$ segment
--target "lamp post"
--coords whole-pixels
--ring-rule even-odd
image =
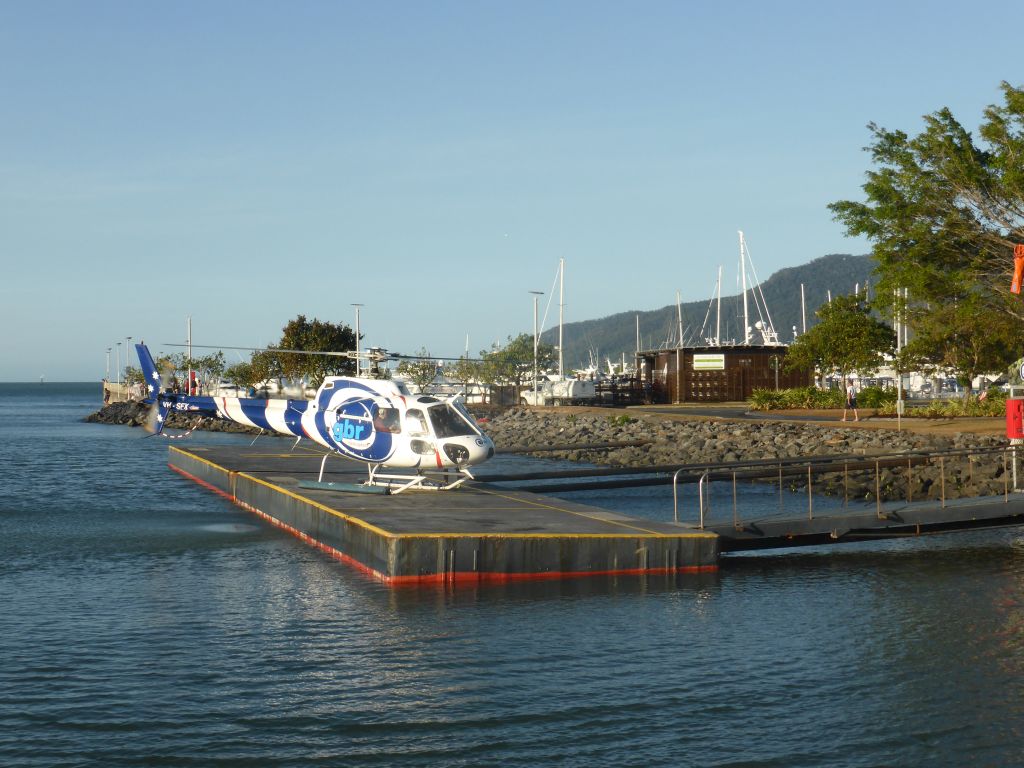
[[[130,355],[129,351],[131,347],[130,343],[132,339],[131,335],[126,337],[125,352],[125,384],[127,389],[128,381],[129,354]]]
[[[533,296],[533,331],[534,335],[533,354],[533,381],[534,403],[536,404],[538,400],[538,345],[539,341],[538,332],[538,298],[544,293],[540,291],[529,291]]]
[[[355,318],[355,354],[356,376],[360,375],[361,368],[359,355],[360,341],[360,308],[365,304],[357,303],[351,303],[355,308],[356,313]]]

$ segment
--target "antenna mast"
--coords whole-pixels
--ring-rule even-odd
[[[806,312],[805,291],[805,287],[803,283],[801,283],[801,305],[802,327],[802,333],[805,334],[806,332]]]

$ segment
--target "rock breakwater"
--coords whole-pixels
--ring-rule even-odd
[[[610,466],[649,466],[728,463],[767,459],[795,459],[816,456],[870,456],[997,448],[1006,445],[1004,439],[967,433],[932,435],[889,429],[863,429],[767,420],[677,419],[645,414],[540,411],[516,407],[495,416],[482,424],[499,449]],[[851,498],[873,498],[878,486],[884,499],[909,498],[915,499],[1003,493],[1005,481],[1002,457],[997,454],[974,459],[952,459],[910,469],[884,469],[876,482],[874,471],[858,473],[845,479],[829,476],[821,481],[821,492],[848,493]],[[585,446],[614,442],[643,442],[622,447],[590,449]],[[566,446],[565,451],[530,451],[553,445]],[[791,488],[807,487],[798,479],[789,482]]]
[[[85,418],[87,422],[138,427],[145,424],[149,411],[149,406],[139,402],[128,401],[108,404]],[[251,434],[260,434],[260,429],[221,419],[203,418],[196,415],[173,413],[168,414],[167,427],[174,430],[188,430],[196,428],[206,431]]]

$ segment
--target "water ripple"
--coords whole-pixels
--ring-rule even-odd
[[[769,555],[731,556],[717,574],[444,588],[387,589],[167,471],[165,443],[141,438],[137,431],[69,422],[85,411],[79,395],[38,405],[33,392],[10,396],[0,384],[0,764],[6,766],[478,766],[741,766],[1016,765],[1024,763],[1024,535],[1014,529]],[[632,495],[630,507],[660,509],[663,499]]]

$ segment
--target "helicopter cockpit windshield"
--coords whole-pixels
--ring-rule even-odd
[[[427,410],[436,438],[443,438],[476,435],[477,431],[470,420],[471,417],[460,408],[449,402],[445,402],[430,406]]]

